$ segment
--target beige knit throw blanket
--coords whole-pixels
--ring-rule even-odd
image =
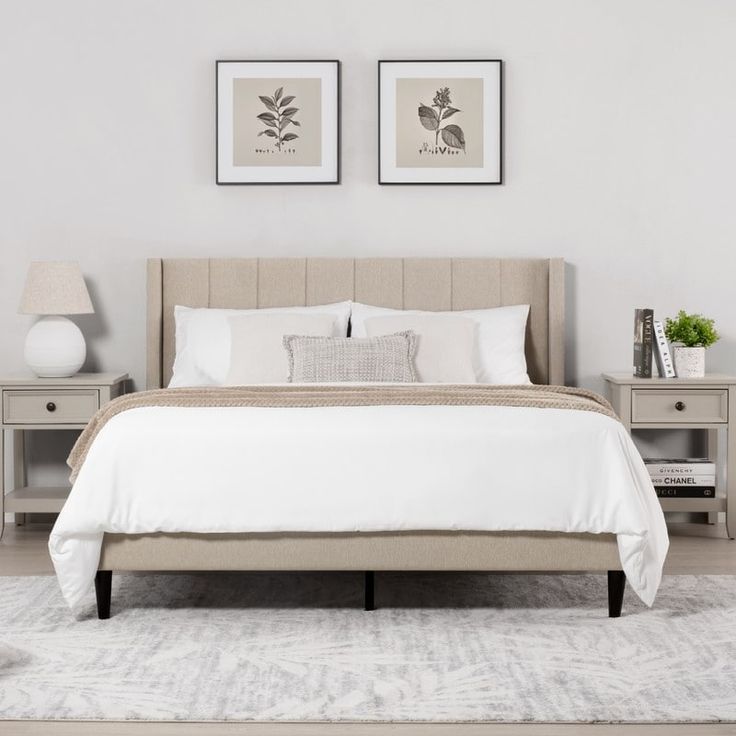
[[[96,413],[78,439],[66,461],[72,470],[71,481],[75,480],[93,442],[100,431],[113,417],[122,412],[143,407],[258,407],[297,408],[392,405],[449,405],[466,406],[477,405],[563,409],[595,412],[617,419],[610,404],[596,393],[582,389],[559,386],[533,385],[491,385],[479,384],[457,385],[450,384],[352,385],[310,385],[298,385],[182,388],[154,390],[124,395],[108,403]]]

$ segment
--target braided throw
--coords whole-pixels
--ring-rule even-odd
[[[562,409],[594,412],[618,419],[611,406],[601,395],[588,390],[561,386],[533,385],[491,385],[479,384],[455,385],[451,384],[344,385],[295,385],[231,387],[208,387],[163,389],[127,394],[113,400],[100,409],[91,420],[74,445],[67,462],[72,471],[70,480],[75,480],[95,438],[108,421],[120,413],[141,407],[249,407],[298,408],[393,405],[446,405],[469,406],[476,405]]]

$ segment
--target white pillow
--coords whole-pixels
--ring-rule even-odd
[[[289,361],[287,352],[284,348],[284,336],[296,334],[303,336],[333,338],[336,319],[333,315],[321,314],[258,314],[238,315],[229,319],[231,334],[231,353],[229,371],[225,382],[227,386],[237,385],[285,383],[289,380]]]
[[[413,331],[417,337],[417,343],[414,361],[419,382],[431,383],[477,383],[474,365],[474,349],[476,342],[477,322],[462,316],[444,314],[439,315],[398,314],[394,316],[374,317],[365,320],[365,328],[369,337],[382,336],[394,333]]]
[[[231,347],[229,318],[239,315],[252,314],[327,314],[335,317],[334,336],[346,336],[351,304],[347,301],[320,306],[254,309],[249,310],[192,308],[177,305],[174,310],[176,330],[176,356],[173,368],[173,375],[168,387],[223,385],[229,372]]]
[[[366,321],[377,317],[414,315],[423,316],[460,316],[471,319],[477,324],[476,341],[474,356],[475,375],[478,383],[493,384],[530,384],[526,366],[525,349],[526,324],[529,312],[529,305],[519,305],[478,310],[435,312],[415,310],[397,310],[372,306],[354,302],[352,306],[351,319],[351,334],[356,337],[367,336]]]

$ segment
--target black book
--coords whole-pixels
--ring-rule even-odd
[[[715,486],[655,486],[655,491],[658,497],[663,498],[715,498]]]
[[[654,313],[652,309],[635,309],[634,337],[634,376],[640,378],[652,378],[653,341],[653,321]]]

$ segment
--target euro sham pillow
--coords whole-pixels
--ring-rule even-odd
[[[332,338],[289,335],[284,337],[283,344],[288,356],[289,368],[289,381],[293,383],[416,383],[414,360],[416,348],[416,335],[410,331],[370,338]]]
[[[351,316],[352,336],[363,337],[368,334],[366,324],[369,319],[392,316],[424,316],[428,317],[459,316],[472,320],[476,325],[476,335],[473,356],[474,371],[478,383],[493,384],[530,384],[527,369],[525,353],[526,328],[529,312],[529,305],[518,305],[478,310],[434,312],[415,310],[398,310],[372,306],[353,302]]]
[[[334,336],[346,336],[351,305],[348,301],[318,306],[253,309],[244,310],[211,308],[193,308],[177,305],[174,309],[176,337],[176,355],[169,387],[224,385],[230,368],[231,334],[229,319],[235,316],[254,314],[323,314],[335,317]]]
[[[336,317],[326,314],[271,314],[238,315],[229,319],[231,338],[230,365],[225,385],[235,385],[287,383],[289,373],[289,363],[283,345],[283,339],[285,335],[297,333],[302,335],[330,337],[334,334]]]
[[[373,337],[405,331],[413,331],[417,337],[415,360],[415,366],[418,381],[428,383],[477,383],[474,365],[474,350],[476,339],[477,325],[472,319],[454,315],[397,315],[395,316],[371,317],[365,321],[366,332],[369,337]]]

